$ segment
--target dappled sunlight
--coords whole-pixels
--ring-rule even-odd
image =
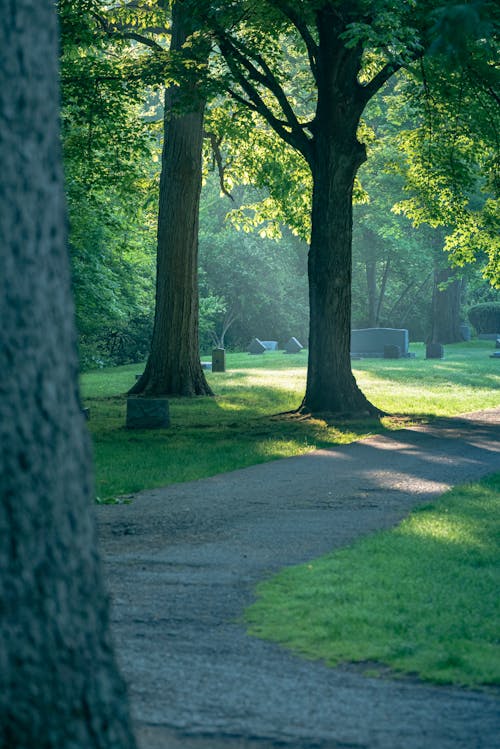
[[[484,547],[484,541],[474,533],[474,522],[469,518],[459,519],[456,517],[446,517],[428,514],[428,515],[421,514],[404,523],[397,529],[397,533],[406,536],[420,537],[437,541],[480,549]]]

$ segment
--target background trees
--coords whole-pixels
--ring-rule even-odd
[[[186,113],[190,75],[197,77],[198,93],[210,101],[205,118],[205,143],[216,144],[223,189],[237,197],[233,219],[241,228],[255,230],[258,235],[233,237],[222,220],[211,223],[211,209],[203,213],[200,276],[203,345],[208,346],[210,332],[228,325],[226,343],[245,346],[247,336],[260,335],[261,320],[251,315],[268,300],[266,318],[273,321],[273,338],[282,336],[279,318],[294,318],[294,309],[285,305],[293,298],[301,301],[301,292],[286,294],[280,281],[271,300],[265,283],[253,284],[260,263],[266,278],[287,277],[280,270],[294,255],[294,240],[281,229],[286,223],[294,234],[308,242],[311,237],[312,177],[310,153],[319,136],[317,95],[319,19],[324,19],[324,34],[339,33],[338,54],[343,50],[342,83],[322,95],[325,102],[342,100],[342,85],[371,101],[353,138],[369,151],[370,160],[360,173],[364,194],[353,177],[352,193],[361,203],[355,214],[352,311],[354,324],[384,324],[409,326],[413,337],[425,338],[430,334],[432,283],[429,272],[434,257],[441,257],[433,231],[435,208],[425,208],[433,226],[413,230],[406,217],[392,213],[394,203],[416,223],[422,224],[423,186],[432,184],[432,197],[444,203],[452,174],[448,166],[452,152],[470,164],[462,171],[475,175],[475,192],[487,207],[481,220],[493,228],[492,193],[484,200],[484,181],[494,184],[491,114],[483,117],[481,138],[490,144],[482,161],[468,159],[475,150],[452,141],[462,122],[441,130],[444,135],[437,160],[427,158],[428,113],[448,96],[442,59],[436,57],[423,68],[410,63],[432,39],[445,39],[442,17],[431,16],[440,3],[419,2],[409,18],[397,3],[345,4],[341,2],[269,2],[257,6],[241,2],[220,6],[210,2],[182,4],[197,32],[178,53],[167,55],[156,34],[165,37],[167,17],[163,8],[144,2],[120,5],[92,28],[107,32],[107,44],[126,45],[140,78],[118,84],[126,91],[135,86],[144,101],[137,134],[146,124],[145,110],[153,99],[145,84],[164,76],[181,100],[175,114]],[[126,215],[129,229],[120,233],[126,239],[112,255],[115,262],[104,264],[116,234],[102,212],[97,214],[94,247],[102,236],[96,264],[85,248],[74,255],[83,261],[81,274],[75,262],[78,309],[83,311],[81,329],[95,330],[90,314],[98,310],[100,323],[111,319],[114,328],[105,340],[123,341],[136,319],[144,324],[144,335],[130,337],[140,359],[151,320],[151,251],[147,249],[140,264],[126,265],[139,257],[138,248],[153,248],[155,241],[149,207],[157,200],[149,178],[156,173],[151,155],[134,161],[142,170],[144,192],[136,191],[138,212],[122,212],[110,181],[105,191],[112,216],[120,223]],[[332,327],[343,331],[344,344],[333,348],[343,360],[341,377],[327,362],[329,345],[311,346],[322,353],[313,371],[325,371],[329,386],[343,379],[349,389],[354,387],[348,373],[348,318]],[[480,227],[470,210],[455,232],[443,212],[443,244],[448,248],[452,232],[463,251],[464,226],[469,226],[467,243],[471,250]],[[493,102],[488,56],[464,43],[467,54],[474,54],[484,93]],[[217,45],[211,50],[209,76],[200,55],[208,31],[224,42],[229,63],[224,66]],[[379,85],[399,67],[411,67],[411,75],[384,91],[384,99],[372,96]],[[439,116],[444,123],[457,102],[467,100],[455,91]],[[146,58],[129,41],[147,35]],[[429,108],[430,68],[436,68],[437,86]],[[103,142],[113,128],[93,128]],[[68,122],[78,123],[78,109],[68,109]],[[257,186],[258,192],[235,190],[237,184]],[[139,273],[145,284],[122,284]],[[471,108],[466,121],[473,141],[473,113]],[[207,187],[206,205],[213,205],[213,188]],[[334,289],[350,280],[339,272]],[[323,310],[316,320],[334,320],[329,312]],[[228,261],[228,249],[236,248],[235,263]],[[497,251],[489,240],[484,242],[494,259]],[[360,63],[356,76],[346,61]],[[399,174],[386,173],[390,163],[396,165]],[[318,146],[318,170],[325,151]],[[345,257],[339,264],[346,269],[350,265]],[[317,190],[317,200],[330,190]],[[100,283],[103,293],[91,296]],[[192,290],[179,296],[194,299]],[[347,132],[340,121],[336,132]],[[404,184],[410,188],[402,202]],[[391,124],[386,125],[390,102]],[[96,281],[89,283],[92,267]],[[338,309],[351,307],[344,300]],[[136,312],[147,307],[143,318]],[[120,298],[123,287],[131,291]],[[489,12],[488,2],[480,12]],[[112,237],[105,236],[109,225]]]
[[[0,311],[2,319],[0,426],[1,483],[0,488],[0,599],[1,637],[0,644],[0,745],[9,749],[79,747],[132,749],[136,746],[131,732],[124,683],[118,675],[108,632],[108,602],[102,584],[91,505],[93,494],[90,448],[78,397],[76,347],[66,242],[66,222],[58,116],[59,104],[57,52],[58,34],[53,3],[46,1],[18,0],[0,20],[0,42],[3,56],[0,71],[0,155],[2,166],[0,222],[4,260],[0,284]]]

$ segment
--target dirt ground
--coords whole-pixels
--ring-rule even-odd
[[[140,749],[341,749],[493,749],[500,744],[500,702],[498,693],[432,686],[410,679],[364,677],[362,670],[348,665],[334,669],[296,657],[281,647],[247,636],[240,616],[252,599],[255,584],[283,566],[300,563],[352,542],[355,538],[398,523],[412,508],[435,498],[451,486],[500,470],[500,408],[387,434],[342,447],[260,465],[202,480],[137,494],[130,505],[100,506],[97,512],[105,572],[112,601],[112,625],[120,664],[127,679]]]

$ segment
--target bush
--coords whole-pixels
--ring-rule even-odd
[[[474,327],[478,334],[494,334],[500,332],[500,302],[488,302],[473,306],[469,309],[468,316],[470,322]]]

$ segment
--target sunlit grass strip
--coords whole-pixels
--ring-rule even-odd
[[[500,401],[500,368],[498,360],[490,360],[491,342],[475,342],[446,347],[446,359],[425,361],[423,345],[414,345],[417,359],[399,360],[369,359],[355,362],[355,374],[363,390],[374,403],[386,412],[404,415],[403,419],[363,422],[337,422],[333,424],[321,419],[300,421],[269,418],[274,414],[298,408],[304,393],[308,352],[292,355],[270,352],[256,356],[227,353],[227,373],[207,373],[216,398],[170,398],[171,429],[131,432],[125,429],[126,393],[144,366],[139,364],[86,373],[82,378],[82,389],[85,405],[90,408],[89,426],[94,442],[98,497],[104,499],[172,483],[196,479],[274,459],[302,454],[317,448],[327,448],[416,421],[428,420],[437,415],[448,416],[498,405]]]
[[[445,494],[437,503],[416,511],[393,530],[375,534],[349,547],[300,566],[289,568],[259,586],[257,602],[246,612],[251,634],[282,644],[307,658],[323,660],[331,666],[344,662],[365,662],[370,673],[376,673],[376,663],[435,682],[472,686],[500,684],[500,511],[500,473],[475,484],[459,487]]]

